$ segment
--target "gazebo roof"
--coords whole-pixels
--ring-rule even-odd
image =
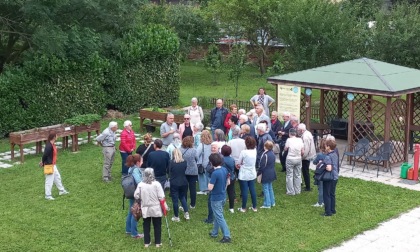
[[[268,78],[268,82],[274,84],[292,85],[319,89],[370,94],[385,96],[399,96],[403,94],[414,93],[420,91],[420,70],[396,65],[366,58],[361,58],[344,62],[315,68],[277,76]]]

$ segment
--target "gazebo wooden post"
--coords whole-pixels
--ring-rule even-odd
[[[407,162],[408,160],[408,154],[411,143],[411,136],[412,132],[410,131],[410,127],[413,123],[414,109],[414,95],[411,93],[406,95],[407,107],[407,111],[404,126],[405,139],[404,148],[404,161]]]
[[[338,92],[337,101],[338,101],[337,108],[337,114],[338,118],[342,118],[343,114],[343,100],[344,96],[343,92],[339,91],[341,92]]]
[[[390,141],[391,122],[391,117],[392,101],[392,97],[387,97],[386,104],[385,122],[384,133],[384,142],[386,142]],[[388,163],[384,165],[384,167],[388,167]],[[391,157],[390,162],[392,162],[392,158]]]
[[[310,94],[309,96],[305,94],[305,104],[306,112],[305,123],[308,131],[309,130],[310,132],[311,128],[310,130],[311,114],[311,98]]]
[[[353,101],[349,101],[349,105],[348,130],[347,134],[349,135],[347,137],[348,145],[350,148],[349,152],[354,150],[350,147],[353,145],[353,137],[354,113],[354,103]],[[351,157],[348,157],[348,161],[352,162]]]
[[[319,114],[320,118],[319,119],[320,121],[318,122],[322,124],[326,121],[324,121],[325,115],[324,100],[324,96],[325,94],[323,89],[321,89],[320,92],[320,97]]]

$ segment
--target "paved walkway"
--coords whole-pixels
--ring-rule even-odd
[[[3,168],[10,168],[17,164],[20,164],[20,161],[17,161],[20,156],[20,154],[19,149],[18,149],[14,151],[15,155],[15,160],[11,160],[11,151],[0,153],[0,169]],[[25,148],[23,149],[25,157],[27,155],[32,155],[36,153],[35,149],[37,147],[33,146],[31,147]],[[78,145],[87,144],[88,142],[88,138],[87,136],[83,138],[78,138]],[[62,145],[61,138],[58,138],[56,144],[57,148],[60,149]],[[116,134],[117,138],[116,141],[119,142],[120,140],[120,134],[123,130],[117,130]],[[91,143],[96,145],[97,143],[98,142],[94,141],[95,136],[93,134],[91,138]],[[135,134],[136,140],[138,141],[141,139],[142,142],[143,138],[140,138],[140,134]],[[69,139],[69,149],[71,150],[70,146],[72,145],[72,141],[73,140]]]

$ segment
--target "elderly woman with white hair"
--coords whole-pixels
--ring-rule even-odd
[[[200,122],[200,123],[195,124],[193,128],[194,144],[194,148],[198,149],[197,148],[200,143],[201,134],[203,129],[204,129],[204,125]]]
[[[201,123],[204,119],[204,114],[202,109],[199,105],[198,107],[198,101],[196,97],[193,97],[191,100],[191,106],[189,106],[182,109],[186,111],[186,114],[190,115],[191,119],[190,120],[191,124],[196,125],[194,124]]]
[[[166,216],[167,212],[169,209],[166,203],[165,199],[165,195],[161,185],[157,180],[156,182],[153,168],[146,168],[143,175],[143,180],[138,184],[134,194],[134,198],[141,201],[141,205],[143,221],[144,241],[145,247],[149,247],[151,244],[151,238],[150,234],[151,228],[151,223],[153,222],[154,235],[156,247],[161,247],[161,237],[162,215]]]
[[[128,168],[130,168],[126,166],[126,160],[128,156],[132,154],[132,153],[136,148],[136,141],[133,129],[132,128],[132,122],[128,120],[127,119],[124,123],[124,128],[120,135],[120,143],[119,150],[121,155],[122,163],[122,175],[126,175],[128,172]]]
[[[112,164],[113,164],[115,156],[115,145],[116,137],[115,133],[118,128],[118,123],[113,121],[109,123],[109,127],[104,130],[95,140],[99,143],[101,144],[103,150],[102,150],[104,158],[103,170],[102,175],[104,183],[105,182],[109,182],[112,180],[111,173]]]
[[[182,143],[181,138],[179,133],[174,133],[173,138],[173,142],[167,147],[166,152],[168,152],[170,157],[170,160],[172,160],[172,154],[174,149],[177,148],[179,149],[181,147]]]

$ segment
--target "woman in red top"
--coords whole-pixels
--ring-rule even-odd
[[[122,162],[122,175],[124,175],[128,174],[128,169],[130,168],[125,165],[127,157],[132,154],[136,147],[136,141],[135,137],[134,132],[132,129],[132,122],[128,120],[124,122],[124,128],[120,135],[120,144],[119,148],[121,156]]]
[[[225,131],[226,135],[228,133],[230,129],[229,120],[231,117],[232,116],[237,116],[238,118],[238,113],[237,115],[238,109],[236,104],[231,104],[230,107],[230,111],[226,116],[224,123],[225,129],[226,127],[226,133]]]
[[[56,137],[56,131],[50,131],[49,134],[44,151],[42,158],[41,164],[42,166],[47,165],[54,165],[53,173],[45,176],[45,199],[50,200],[55,200],[52,196],[51,191],[53,184],[54,183],[59,190],[59,195],[63,195],[68,194],[63,185],[62,186],[61,176],[58,170],[56,165],[57,157],[57,149],[55,145]]]

